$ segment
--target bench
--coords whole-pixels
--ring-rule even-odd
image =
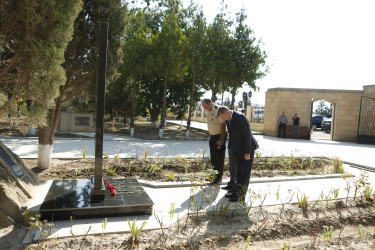
[[[309,139],[309,127],[305,126],[300,126],[299,133],[299,138],[302,139]],[[292,125],[287,125],[286,128],[286,138],[293,138],[293,129]],[[283,131],[281,131],[281,136],[283,135]]]

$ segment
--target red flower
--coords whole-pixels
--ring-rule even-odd
[[[106,183],[107,181],[105,178],[104,182]]]

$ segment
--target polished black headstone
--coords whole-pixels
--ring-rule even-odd
[[[96,200],[90,195],[93,189],[93,179],[89,180],[54,180],[43,203],[40,208],[40,212],[42,219],[53,220],[63,220],[70,219],[71,216],[76,219],[83,218],[108,217],[137,214],[152,214],[152,208],[154,204],[146,192],[136,179],[119,179],[107,180],[117,188],[113,197],[107,187],[106,188],[104,200],[100,199]]]

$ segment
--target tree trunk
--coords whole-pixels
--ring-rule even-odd
[[[211,99],[215,104],[216,98],[217,89],[216,91],[217,88],[216,84],[214,84],[212,90],[212,95]]]
[[[132,82],[133,87],[132,85],[131,103],[131,114],[130,131],[130,136],[133,137],[134,135],[134,121],[135,117],[134,112],[135,93],[136,93],[135,87],[137,86],[135,86],[136,84],[134,80]]]
[[[234,87],[233,86],[232,93],[231,92],[232,96],[230,108],[232,110],[234,110],[234,105],[236,92],[236,88]]]
[[[188,141],[189,137],[189,133],[191,121],[191,111],[193,104],[194,91],[195,83],[195,77],[193,74],[193,81],[190,94],[190,99],[188,113],[187,127],[186,134],[186,138]]]
[[[36,134],[36,130],[34,126],[29,124],[28,127],[28,133],[26,133],[30,136],[35,136]],[[30,111],[31,106],[32,102],[31,100],[26,100],[26,102],[27,110]]]
[[[38,149],[38,160],[37,167],[41,169],[45,169],[49,168],[51,164],[53,144],[55,135],[55,130],[57,126],[58,121],[62,104],[62,96],[60,95],[56,101],[56,105],[54,109],[50,110],[47,116],[47,122],[46,126],[41,127],[40,125],[38,128],[38,136],[39,140]]]
[[[166,104],[167,86],[167,79],[165,76],[163,83],[164,87],[163,92],[163,103],[162,110],[161,123],[159,129],[159,136],[161,140],[163,137],[163,133],[166,117]]]
[[[8,113],[9,122],[12,129],[13,127],[14,129],[14,126],[11,113],[11,108],[9,108]]]
[[[20,121],[21,111],[20,112],[21,107],[18,103],[17,112],[17,120],[15,126],[16,127],[18,127],[19,121]]]

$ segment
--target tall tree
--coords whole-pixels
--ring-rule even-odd
[[[225,16],[222,12],[215,17],[212,24],[209,25],[207,33],[208,40],[207,41],[207,52],[205,58],[205,63],[204,67],[206,67],[208,71],[207,78],[207,83],[212,93],[211,99],[215,102],[217,93],[220,93],[226,90],[227,86],[226,82],[228,79],[228,74],[229,68],[228,62],[230,59],[229,49],[230,27],[232,23],[231,21],[225,19]]]
[[[135,106],[137,96],[141,88],[141,82],[148,79],[147,75],[149,71],[148,58],[151,48],[151,29],[146,26],[146,20],[144,11],[137,9],[131,11],[130,16],[130,27],[127,29],[125,37],[125,44],[123,47],[124,54],[123,61],[124,62],[120,69],[122,73],[128,81],[130,94],[130,113],[131,119],[130,124],[132,137],[134,134]]]
[[[173,11],[171,14],[164,18],[163,24],[160,32],[154,38],[154,45],[153,49],[154,55],[154,68],[159,71],[163,81],[163,94],[161,122],[159,130],[159,137],[163,139],[163,133],[166,117],[168,84],[181,80],[186,72],[184,53],[186,39],[177,23],[177,17]]]
[[[252,89],[256,90],[255,81],[268,73],[268,69],[265,65],[265,60],[267,56],[266,52],[262,51],[260,42],[257,42],[250,27],[245,24],[247,16],[244,9],[240,9],[242,10],[236,14],[236,25],[234,35],[230,42],[231,58],[229,65],[230,65],[229,81],[231,89],[232,95],[231,107],[234,107],[234,98],[237,93],[237,89],[243,86],[246,82]]]
[[[207,27],[203,12],[202,11],[196,15],[193,20],[192,26],[188,28],[187,35],[187,50],[186,48],[188,66],[192,76],[191,83],[191,87],[189,93],[189,108],[187,124],[186,137],[188,140],[191,121],[191,110],[194,110],[195,104],[197,97],[193,95],[197,88],[203,87],[202,84],[205,77],[206,69],[203,64],[205,51],[206,48],[205,45],[207,42]],[[196,83],[202,83],[200,85]]]
[[[51,157],[54,139],[55,131],[59,117],[62,104],[75,96],[88,96],[95,95],[98,58],[98,37],[99,23],[103,21],[109,22],[107,70],[107,82],[112,82],[118,77],[117,68],[121,61],[122,56],[121,45],[121,39],[124,34],[126,23],[127,7],[123,5],[121,0],[114,0],[110,1],[104,0],[84,0],[83,8],[74,22],[74,35],[65,52],[65,61],[63,65],[66,72],[66,80],[65,84],[60,84],[59,88],[60,92],[58,97],[53,99],[55,106],[48,113],[46,126],[39,126],[39,133],[38,167],[43,169],[50,166]]]
[[[18,1],[0,1],[0,14],[1,18],[0,27],[0,47],[1,51],[0,68],[0,95],[5,97],[0,105],[0,110],[3,110],[15,100],[23,99],[27,101],[28,105],[29,117],[32,123],[41,124],[45,123],[45,116],[49,108],[53,107],[54,103],[53,101],[59,92],[59,86],[65,83],[65,74],[61,65],[64,60],[64,51],[68,43],[72,39],[73,23],[82,5],[82,1],[66,0],[68,1],[46,0],[20,0]]]

